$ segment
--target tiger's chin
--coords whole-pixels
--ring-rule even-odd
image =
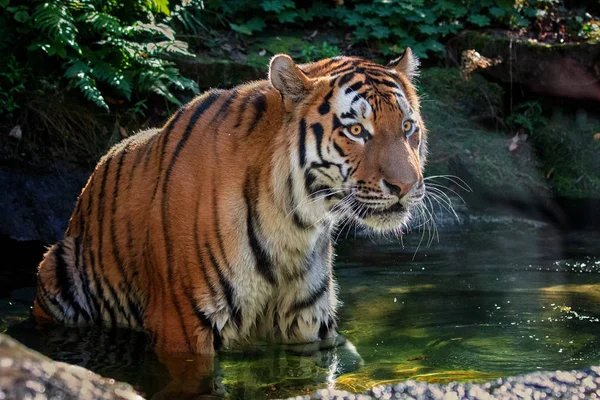
[[[392,233],[399,233],[408,223],[411,217],[411,210],[400,203],[397,203],[392,206],[384,209],[373,209],[369,210],[359,217],[358,220],[361,225],[379,234]]]

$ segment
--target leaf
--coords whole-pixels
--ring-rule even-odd
[[[248,21],[244,24],[240,25],[230,23],[230,27],[235,31],[239,33],[247,35],[251,35],[253,32],[262,30],[265,26],[265,23],[263,19],[256,17]]]
[[[383,39],[389,37],[390,33],[391,33],[390,29],[385,26],[377,26],[375,27],[374,27],[371,33],[373,36],[379,39]]]
[[[30,17],[28,12],[23,10],[22,11],[18,11],[14,14],[14,18],[17,22],[24,23],[28,21]]]
[[[493,7],[489,9],[489,13],[493,16],[497,18],[501,18],[505,16],[507,14],[507,10],[499,7]]]
[[[278,14],[286,9],[291,8],[295,8],[295,3],[290,0],[262,0],[261,5],[264,11],[270,12],[274,12]]]
[[[170,11],[168,6],[170,1],[166,0],[147,0],[146,3],[148,8],[155,13],[161,13],[167,16],[170,16]]]
[[[157,24],[145,23],[138,21],[133,28],[132,32],[141,33],[158,34],[163,36],[172,41],[176,40],[175,39],[175,33],[174,29],[167,25],[162,23]]]
[[[359,14],[353,13],[351,13],[346,16],[344,20],[346,23],[347,24],[351,26],[359,26],[362,22],[363,19],[361,18]]]
[[[489,25],[491,21],[490,21],[489,17],[479,14],[473,14],[468,17],[468,21],[472,23],[481,27],[481,26],[485,26]]]
[[[293,10],[286,10],[278,14],[278,19],[280,23],[293,23],[299,15],[297,11]]]
[[[434,26],[428,25],[420,25],[418,28],[420,32],[426,35],[433,35],[437,33],[438,32],[438,28]]]
[[[8,6],[10,2],[10,0],[0,0],[0,7],[4,8],[8,7]]]

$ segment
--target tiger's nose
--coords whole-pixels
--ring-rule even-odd
[[[392,183],[383,179],[383,183],[386,188],[390,191],[390,193],[400,198],[410,192],[410,191],[417,182],[417,181],[406,183],[396,182],[398,183]]]

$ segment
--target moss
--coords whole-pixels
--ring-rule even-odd
[[[532,156],[532,151],[528,146],[524,146],[515,154],[508,150],[508,138],[499,126],[492,129],[483,127],[479,122],[492,122],[497,120],[500,113],[503,91],[498,85],[490,83],[475,74],[469,82],[462,80],[459,69],[439,69],[423,70],[420,82],[420,91],[423,95],[422,114],[429,131],[430,155],[426,175],[438,175],[455,173],[454,166],[458,165],[471,176],[463,176],[471,186],[479,186],[486,191],[503,193],[508,196],[527,196],[530,190],[546,189],[543,177],[536,169],[537,164]]]

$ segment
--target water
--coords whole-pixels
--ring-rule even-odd
[[[0,328],[27,345],[55,359],[81,365],[103,375],[128,382],[148,397],[176,398],[187,393],[209,392],[234,398],[274,398],[300,395],[327,386],[360,392],[376,384],[412,379],[441,383],[457,380],[481,381],[538,370],[577,369],[600,364],[600,233],[588,231],[561,233],[548,227],[542,228],[524,224],[478,224],[476,228],[455,232],[440,232],[440,243],[435,242],[428,248],[421,247],[412,260],[421,236],[411,235],[404,238],[404,246],[397,240],[346,239],[337,246],[336,270],[342,303],[339,332],[349,340],[344,346],[331,350],[315,351],[305,348],[274,346],[259,346],[241,351],[223,351],[214,363],[202,358],[159,359],[153,354],[145,335],[122,330],[108,332],[98,328],[36,328],[26,318],[34,295],[31,287],[12,289],[9,296],[0,298]],[[30,273],[34,266],[27,266],[23,272]]]

